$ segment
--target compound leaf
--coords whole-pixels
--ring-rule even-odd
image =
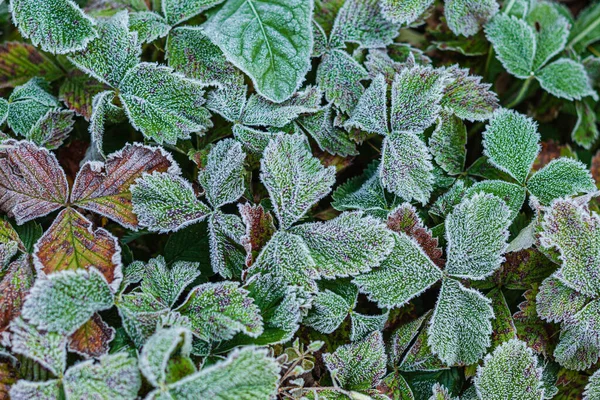
[[[48,83],[41,78],[34,78],[24,84],[14,89],[9,98],[9,111],[7,121],[10,128],[18,135],[27,136],[36,123],[50,111],[56,109],[59,105],[58,100],[53,95],[49,93],[50,89]]]
[[[150,260],[143,267],[143,278],[140,287],[144,293],[152,296],[166,308],[172,307],[189,284],[190,285],[200,274],[197,263],[182,261],[177,261],[168,267],[163,257],[159,256]]]
[[[317,331],[326,334],[331,334],[339,327],[348,315],[349,311],[353,309],[354,305],[349,303],[344,297],[332,291],[327,289],[316,294],[312,301],[311,309],[308,314],[303,320],[303,324],[311,327]]]
[[[499,180],[485,180],[476,183],[466,191],[465,196],[470,198],[477,193],[488,193],[496,196],[504,201],[510,210],[511,213],[510,218],[511,221],[517,217],[526,198],[526,189],[519,185]]]
[[[488,39],[492,44],[497,57],[508,72],[513,75],[519,78],[524,79],[528,78],[533,70],[534,61],[536,50],[536,39],[534,31],[525,21],[503,13],[498,13],[485,27],[485,32]]]
[[[532,175],[527,184],[528,190],[544,205],[549,205],[555,199],[563,197],[570,196],[580,193],[590,193],[597,190],[593,178],[587,168],[584,164],[576,160],[568,158],[561,158],[553,160],[543,168]]]
[[[315,113],[310,115],[302,116],[297,120],[298,124],[308,132],[317,143],[320,149],[334,155],[336,154],[344,157],[358,154],[355,143],[350,139],[344,130],[334,126],[332,115],[333,106],[329,105],[319,110]]]
[[[379,163],[376,161],[369,165],[362,175],[350,179],[335,190],[333,194],[333,199],[332,206],[339,211],[354,210],[362,210],[370,214],[386,218],[388,211],[388,205],[387,196],[379,178]]]
[[[557,97],[569,100],[581,100],[583,97],[590,96],[596,101],[599,97],[592,87],[591,83],[584,66],[580,63],[570,59],[562,58],[549,64],[538,72],[536,72],[536,76],[542,88],[551,94]]]

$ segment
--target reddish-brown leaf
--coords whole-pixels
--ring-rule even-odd
[[[434,264],[442,268],[445,263],[443,256],[443,251],[438,245],[438,239],[433,237],[432,233],[423,223],[417,213],[416,209],[409,203],[404,203],[388,215],[387,225],[390,230],[397,232],[402,232],[415,239]]]
[[[18,224],[43,216],[62,207],[66,203],[68,194],[68,185],[66,177],[55,156],[47,149],[38,147],[30,142],[24,141],[6,140],[0,148],[0,209],[16,220]]]
[[[517,337],[538,353],[548,356],[553,353],[554,344],[552,339],[555,333],[551,326],[543,322],[537,315],[535,299],[539,290],[535,286],[533,289],[527,290],[523,295],[526,300],[518,305],[519,310],[513,316],[514,324],[517,330]]]
[[[51,82],[63,76],[63,72],[53,61],[30,44],[18,42],[8,42],[0,45],[0,88],[13,87],[20,85],[35,77],[43,77],[46,81]]]
[[[87,358],[97,358],[107,353],[109,349],[109,344],[113,339],[115,334],[115,330],[103,321],[99,314],[94,314],[90,320],[88,321],[70,336],[68,344],[69,351],[75,352]]]
[[[248,203],[238,205],[239,210],[246,227],[246,233],[241,239],[241,243],[244,247],[246,251],[246,266],[249,267],[251,266],[261,250],[271,238],[275,231],[275,227],[273,223],[273,217],[270,213],[265,211],[261,205],[253,205]]]
[[[9,265],[6,273],[0,282],[0,332],[4,331],[12,320],[16,317],[20,315],[22,306],[26,296],[34,281],[33,273],[28,255],[23,255]]]
[[[78,115],[83,116],[88,122],[92,114],[92,102],[95,95],[103,91],[108,89],[108,87],[78,70],[72,70],[67,76],[64,82],[59,89],[59,99],[64,102],[67,107]]]
[[[0,357],[0,400],[6,400],[10,399],[9,392],[12,385],[17,381],[18,377],[18,373],[16,367],[11,360],[7,357]]]
[[[83,165],[75,180],[71,195],[71,202],[78,206],[108,217],[128,228],[133,229],[138,229],[138,220],[132,209],[130,186],[144,173],[167,172],[175,174],[179,173],[179,168],[172,158],[170,154],[159,148],[146,146],[137,143],[127,145],[123,149],[108,156],[106,162],[88,162]]]
[[[90,221],[78,212],[71,208],[67,208],[59,213],[53,223],[34,246],[34,264],[38,272],[48,274],[59,271],[66,270],[88,269],[93,266],[104,275],[110,285],[113,289],[117,289],[122,277],[121,266],[121,249],[116,238],[106,230],[101,228],[94,230]]]

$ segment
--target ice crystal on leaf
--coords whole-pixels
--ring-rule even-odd
[[[499,7],[497,2],[493,0],[476,1],[470,0],[446,0],[444,7],[444,14],[447,20],[448,26],[456,35],[473,36],[480,30],[481,26],[497,13]]]
[[[139,43],[148,43],[152,42],[158,38],[167,36],[172,26],[168,24],[164,17],[154,12],[146,11],[141,11],[139,12],[134,12],[129,14],[129,30],[137,33]]]
[[[405,25],[409,25],[417,21],[421,17],[422,17],[434,2],[430,0],[381,0],[381,9],[383,14],[388,20]]]
[[[541,203],[546,205],[550,204],[552,200],[567,196],[571,196],[580,193],[590,193],[596,191],[594,180],[585,165],[578,161],[567,158],[560,158],[552,161],[543,168],[532,175],[527,184],[529,190]]]

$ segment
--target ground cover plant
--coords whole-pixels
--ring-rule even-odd
[[[600,179],[599,101],[600,75],[600,3],[577,0],[562,3],[540,0],[51,0],[0,1],[0,399],[130,399],[483,400],[600,399],[600,204],[596,182]]]

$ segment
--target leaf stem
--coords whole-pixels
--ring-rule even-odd
[[[534,78],[533,74],[532,76],[528,77],[522,86],[519,92],[513,101],[509,103],[506,107],[507,108],[513,108],[518,105],[523,101],[530,86]]]
[[[504,10],[503,9],[503,13],[508,14],[514,5],[516,1],[517,0],[510,0],[508,4]]]

